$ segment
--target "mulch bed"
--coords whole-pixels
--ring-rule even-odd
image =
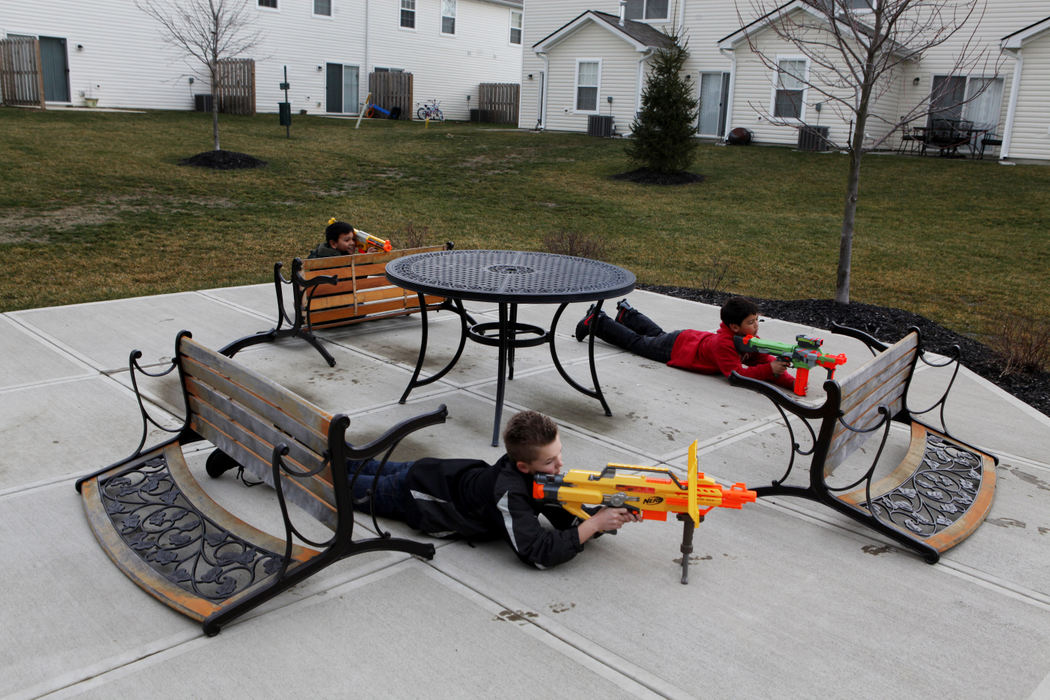
[[[1050,372],[1002,374],[1006,364],[1003,357],[990,348],[968,337],[949,330],[917,314],[904,310],[858,303],[840,304],[830,299],[775,300],[750,297],[759,305],[764,316],[825,329],[830,328],[832,321],[864,331],[885,342],[893,342],[902,337],[914,326],[919,328],[924,347],[938,354],[948,354],[954,344],[960,347],[962,363],[973,372],[1050,417]],[[637,285],[640,289],[719,306],[733,294],[691,288],[653,285]]]
[[[243,153],[228,151],[222,149],[203,152],[179,161],[179,165],[185,165],[224,170],[257,168],[267,165],[267,162]]]

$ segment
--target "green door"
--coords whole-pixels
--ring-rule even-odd
[[[70,95],[66,42],[64,38],[47,37],[41,36],[39,38],[45,101],[70,102]]]

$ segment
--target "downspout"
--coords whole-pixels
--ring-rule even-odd
[[[366,87],[367,92],[369,80],[369,33],[370,35],[369,18],[370,0],[365,0],[365,7],[364,26],[365,30],[364,41],[364,67]],[[363,105],[359,109],[366,109],[368,105]],[[359,94],[361,88],[359,83]]]
[[[536,50],[537,56],[542,60],[544,67],[541,80],[542,99],[538,107],[538,112],[537,130],[545,129],[546,125],[547,105],[549,98],[549,55],[544,51]]]
[[[653,48],[646,48],[642,53],[638,61],[638,67],[636,85],[636,98],[634,115],[637,115],[641,109],[641,102],[644,83],[644,65],[646,60],[654,54]],[[632,124],[635,118],[632,117]]]
[[[729,132],[732,129],[735,86],[735,81],[737,69],[737,56],[734,49],[719,49],[719,52],[723,55],[729,54],[731,58],[731,66],[727,101],[728,101],[724,131],[722,135],[722,140],[727,140]]]
[[[1004,126],[1003,141],[1000,151],[1000,160],[1008,158],[1012,137],[1019,89],[1023,64],[1022,48],[1015,49],[1004,49],[1004,52],[1012,56],[1015,60],[1014,70],[1012,78],[1010,99],[1006,119]]]

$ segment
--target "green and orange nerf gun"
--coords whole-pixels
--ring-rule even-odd
[[[832,379],[837,366],[847,362],[846,354],[830,355],[818,351],[824,342],[821,338],[799,334],[794,345],[764,340],[752,335],[734,336],[735,347],[741,354],[750,352],[767,353],[775,356],[789,363],[797,371],[792,392],[798,396],[805,396],[808,389],[809,371],[819,365],[828,371],[828,379]]]

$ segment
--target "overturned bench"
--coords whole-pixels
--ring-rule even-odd
[[[780,411],[787,429],[792,451],[784,475],[767,486],[754,488],[759,497],[782,495],[800,497],[822,503],[920,554],[929,563],[937,563],[941,553],[967,538],[983,521],[992,504],[998,459],[949,435],[944,425],[944,406],[959,369],[959,351],[939,365],[927,360],[921,346],[917,327],[890,347],[862,331],[833,324],[833,331],[862,340],[875,357],[845,379],[825,381],[826,399],[822,405],[801,404],[768,383],[732,374],[729,382],[760,392],[770,398]],[[919,359],[933,367],[952,367],[951,379],[939,399],[924,411],[911,411],[907,404],[908,389]],[[872,435],[880,437],[871,463],[852,484],[831,487],[828,481],[834,470]],[[911,425],[910,445],[901,463],[882,477],[877,471],[893,420]],[[807,486],[784,483],[791,477],[797,458],[810,457]],[[811,445],[801,447],[787,413],[795,415],[809,433]],[[916,416],[939,411],[940,430],[918,420]]]
[[[454,243],[448,241],[445,245],[309,259],[296,258],[292,261],[289,279],[282,277],[283,262],[276,262],[274,268],[274,281],[277,304],[277,324],[274,328],[238,339],[220,349],[220,353],[232,357],[243,348],[262,342],[271,342],[284,337],[299,337],[310,343],[332,367],[336,364],[335,359],[320,342],[315,331],[352,325],[366,321],[411,314],[421,310],[418,295],[391,284],[384,275],[386,263],[397,258],[413,254],[451,249]],[[448,309],[459,313],[447,299],[428,295],[424,300],[428,310]],[[292,311],[290,316],[284,302],[285,286],[291,287]]]
[[[377,536],[354,539],[353,502],[347,460],[386,459],[401,440],[414,431],[446,420],[445,406],[395,425],[375,440],[357,447],[347,441],[348,418],[342,414],[330,415],[268,379],[193,340],[186,330],[178,334],[172,366],[158,374],[148,374],[138,365],[139,351],[131,354],[131,373],[143,420],[142,437],[132,455],[75,482],[90,525],[100,545],[125,574],[158,600],[202,623],[206,635],[217,635],[221,626],[332,563],[354,554],[380,550],[399,551],[430,559],[435,554],[432,544],[392,537],[373,522]],[[182,446],[206,440],[246,470],[274,487],[273,508],[280,508],[285,534],[279,538],[238,519],[209,497],[188,468]],[[143,451],[148,424],[161,427],[145,409],[135,373],[160,377],[177,369],[185,401],[186,417],[172,438]],[[324,541],[308,540],[291,518],[290,502],[332,531]]]

